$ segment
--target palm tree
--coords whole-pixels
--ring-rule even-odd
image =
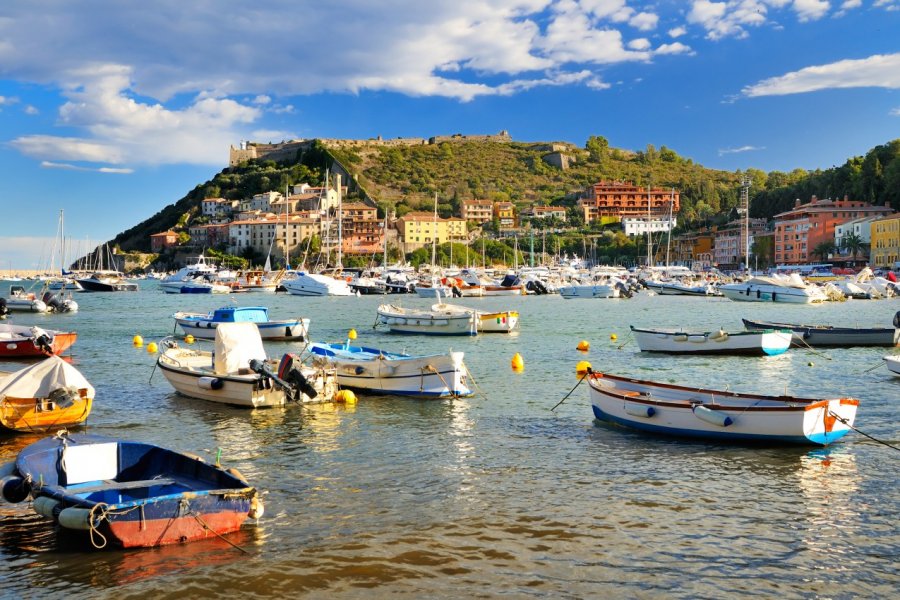
[[[827,259],[829,254],[834,254],[837,250],[836,244],[832,241],[825,241],[820,243],[813,249],[812,254],[819,257],[823,261]]]
[[[844,236],[843,236],[841,244],[843,249],[851,253],[853,259],[855,260],[859,253],[866,250],[868,246],[858,234],[854,233],[850,233]]]

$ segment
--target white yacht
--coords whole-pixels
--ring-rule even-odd
[[[287,292],[293,295],[308,296],[350,296],[355,294],[346,281],[325,275],[311,273],[304,271],[297,271],[293,277],[286,278],[281,282]]]

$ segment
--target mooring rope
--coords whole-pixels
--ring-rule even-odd
[[[842,417],[830,410],[829,414],[848,427],[858,433],[876,442],[884,445],[895,450],[900,451],[900,448],[877,438],[860,430],[850,423],[848,419]]]

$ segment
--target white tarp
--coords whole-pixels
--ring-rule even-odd
[[[58,389],[71,388],[88,390],[88,397],[93,398],[95,393],[94,389],[84,376],[74,367],[57,356],[52,356],[40,362],[11,374],[4,379],[0,380],[0,398],[6,397],[25,398],[45,398]]]
[[[255,323],[246,322],[242,323],[221,323],[216,328],[214,364],[215,372],[220,375],[237,372],[240,368],[248,368],[250,359],[266,360],[266,354],[258,328]]]

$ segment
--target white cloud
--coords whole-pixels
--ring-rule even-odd
[[[656,28],[659,20],[658,15],[646,12],[641,12],[632,17],[628,22],[631,26],[643,31],[650,31]]]
[[[765,147],[760,147],[749,145],[734,148],[718,149],[718,156],[723,156],[728,154],[732,154],[748,152],[765,150]]]
[[[98,168],[88,167],[64,163],[58,163],[50,161],[42,161],[40,165],[42,168],[93,172],[115,174],[130,174],[134,172],[133,169],[127,168],[100,167]]]
[[[654,52],[655,55],[663,55],[694,54],[693,50],[688,46],[679,42],[675,42],[670,44],[661,44]]]
[[[682,36],[686,34],[687,30],[684,26],[678,26],[667,31],[669,36],[673,38],[677,38]]]
[[[645,38],[638,38],[628,42],[627,47],[634,50],[641,50],[641,51],[649,49],[651,45],[649,40]]]
[[[272,101],[271,97],[267,95],[258,95],[251,101],[253,104],[260,105],[269,105]]]
[[[896,0],[876,0],[874,4],[875,7],[882,8],[889,11],[895,11],[900,10],[900,1]]]
[[[900,106],[889,111],[889,115],[894,116],[900,116]]]
[[[39,114],[39,110],[35,107],[31,105],[27,105],[23,110],[26,114],[31,116]]]
[[[794,8],[797,13],[800,22],[821,19],[830,9],[830,2],[823,0],[794,0]]]
[[[781,76],[769,78],[743,89],[742,94],[747,97],[783,95],[810,92],[825,89],[869,87],[877,87],[891,89],[900,89],[900,53],[888,55],[875,55],[864,59],[839,61],[831,64],[807,67]]]

